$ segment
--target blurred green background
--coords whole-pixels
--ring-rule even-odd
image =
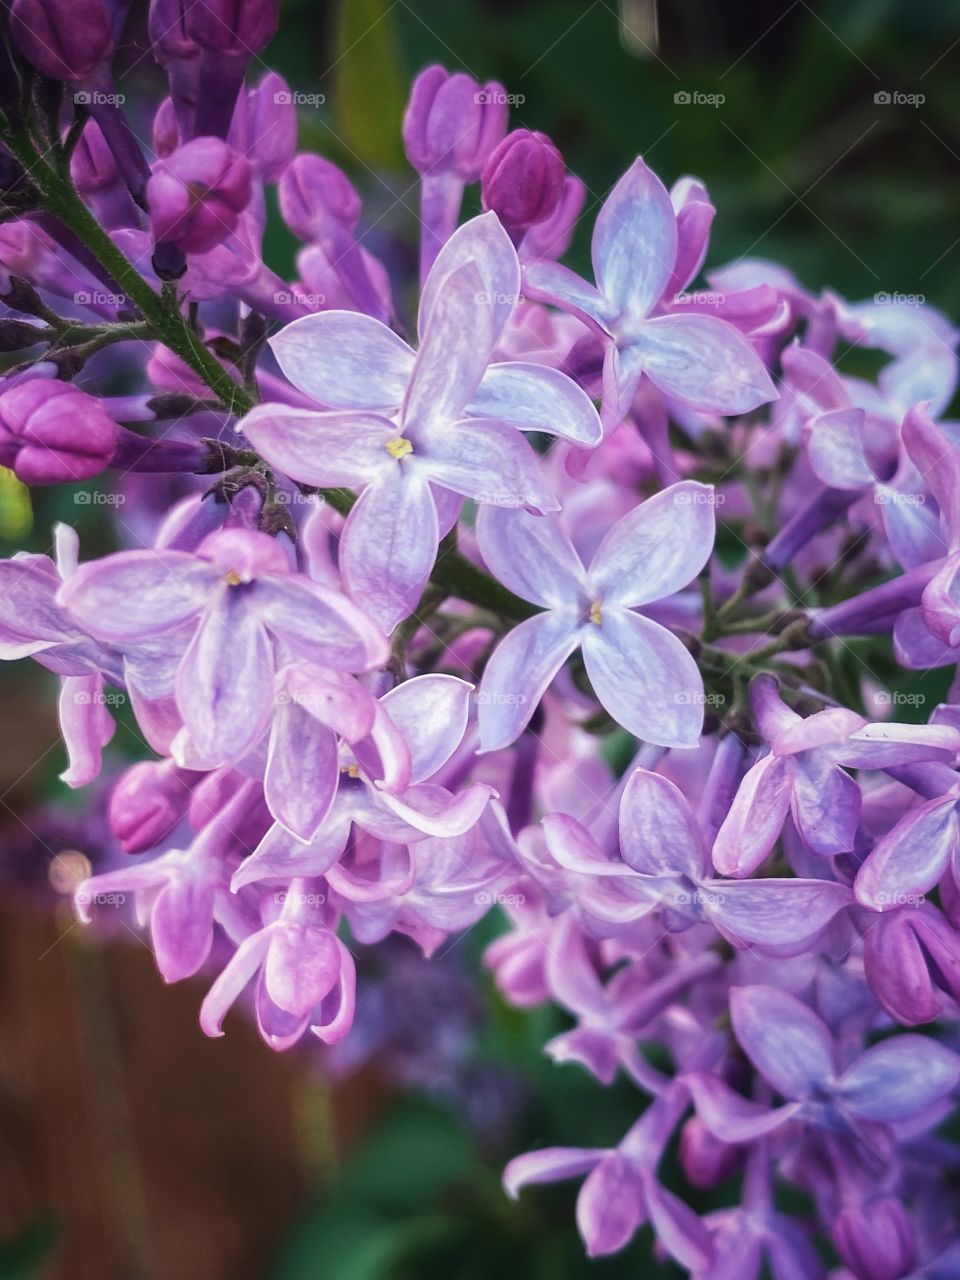
[[[592,0],[347,0],[339,5],[283,0],[281,32],[263,60],[283,72],[295,91],[327,99],[301,115],[301,146],[328,154],[346,168],[364,196],[373,247],[415,245],[417,192],[400,147],[400,122],[409,81],[421,66],[436,61],[500,83],[520,100],[511,123],[549,132],[590,192],[571,260],[584,268],[593,212],[635,154],[643,154],[667,183],[689,173],[705,179],[718,208],[707,266],[749,255],[782,261],[812,288],[827,286],[854,300],[882,291],[916,294],[960,318],[960,0],[838,0],[719,4],[709,0]],[[619,1258],[587,1262],[573,1226],[574,1185],[528,1193],[517,1207],[504,1200],[497,1181],[505,1159],[534,1145],[613,1145],[635,1118],[637,1097],[624,1085],[603,1091],[574,1067],[554,1068],[541,1054],[542,1043],[566,1023],[558,1012],[524,1014],[506,1009],[482,979],[482,1015],[464,1043],[463,1072],[498,1063],[521,1100],[508,1131],[468,1118],[469,1109],[421,1090],[380,1106],[351,1151],[311,1179],[270,1246],[271,1260],[221,1274],[291,1280],[415,1280],[441,1274],[452,1280],[679,1275],[652,1260],[646,1231]],[[28,541],[45,550],[51,518],[69,518],[95,545],[104,533],[104,508],[75,508],[68,495],[39,501],[34,527],[7,495],[1,504],[5,555]],[[57,1250],[42,1233],[24,1236],[0,1254],[0,1280],[48,1272]],[[28,779],[17,778],[17,804],[49,792],[61,763],[55,752]],[[462,970],[478,972],[483,945],[501,926],[487,921],[458,946]],[[274,218],[267,247],[270,266],[291,272],[296,247]],[[700,1211],[731,1200],[731,1187],[693,1202]],[[136,69],[148,94],[160,85],[147,59]],[[4,727],[15,739],[24,717],[22,697]],[[20,669],[1,673],[8,695],[23,686]],[[236,1160],[244,1160],[243,1116],[238,1114]],[[683,94],[712,96],[715,105],[677,100]],[[170,997],[156,982],[154,1011]],[[230,1051],[223,1050],[218,1070],[231,1071]],[[200,1274],[186,1257],[182,1275]]]

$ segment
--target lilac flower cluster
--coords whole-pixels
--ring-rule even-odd
[[[487,952],[499,988],[520,1008],[555,1001],[572,1022],[546,1049],[607,1085],[620,1073],[637,1087],[639,1120],[615,1147],[534,1150],[511,1161],[505,1186],[579,1178],[578,1225],[590,1255],[617,1251],[647,1222],[661,1251],[699,1280],[819,1277],[928,1280],[960,1274],[955,1184],[960,1148],[939,1133],[960,1085],[960,690],[919,723],[901,723],[869,664],[887,636],[905,669],[952,668],[960,658],[960,431],[941,417],[956,388],[958,331],[930,307],[811,294],[780,266],[748,259],[701,277],[714,210],[703,183],[683,177],[670,190],[637,158],[592,217],[592,281],[561,264],[588,193],[547,136],[508,126],[505,90],[430,66],[415,80],[402,135],[420,190],[419,307],[406,317],[407,284],[363,245],[360,195],[331,160],[297,151],[294,96],[273,72],[248,89],[245,74],[276,28],[275,3],[152,0],[151,49],[170,80],[148,155],[123,112],[110,75],[126,5],[88,0],[81,23],[66,0],[13,0],[0,72],[2,348],[20,354],[0,383],[0,460],[28,485],[174,476],[175,500],[114,511],[119,551],[81,562],[76,531],[58,525],[53,556],[22,553],[0,564],[0,655],[37,661],[58,676],[68,786],[94,781],[123,700],[153,756],[130,766],[113,789],[108,820],[130,861],[75,886],[80,917],[129,894],[166,981],[209,977],[199,1021],[210,1036],[243,998],[271,1048],[345,1038],[355,1013],[355,951],[403,934],[428,954],[499,906],[511,927]],[[282,281],[261,257],[271,185],[285,226],[301,240],[297,281]],[[658,1173],[674,1146],[690,1187],[737,1186],[729,1208],[701,1217]],[[858,346],[887,357],[874,383],[838,372],[837,360]],[[460,223],[464,188],[479,183],[483,213]],[[783,1188],[806,1195],[802,1217],[783,1212]]]

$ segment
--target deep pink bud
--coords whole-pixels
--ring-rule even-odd
[[[520,232],[551,217],[557,208],[563,191],[566,170],[562,156],[549,138],[541,133],[520,129],[509,133],[493,151],[484,166],[482,178],[482,200],[484,209],[494,211],[509,231]]]
[[[43,74],[57,80],[81,80],[88,76],[99,66],[111,58],[127,6],[103,0],[13,0],[10,28],[14,44],[27,61]]]
[[[112,792],[109,808],[109,825],[126,853],[140,853],[157,845],[186,813],[191,797],[191,782],[197,775],[177,767],[172,760],[139,762],[126,771]]]
[[[916,1256],[916,1246],[913,1228],[909,1218],[900,1202],[892,1198],[879,1198],[866,1204],[848,1207],[838,1215],[831,1233],[834,1244],[847,1266],[859,1280],[898,1280],[911,1270]]]
[[[283,173],[278,186],[279,206],[285,222],[300,239],[311,241],[323,238],[325,232],[335,224],[353,230],[361,213],[361,199],[345,173],[333,163],[318,155],[305,153],[296,156]]]
[[[107,413],[100,400],[65,382],[35,379],[18,384],[0,395],[0,464],[11,467],[23,482],[36,485],[78,482],[98,475],[110,462],[117,446],[119,427]]]
[[[697,1115],[689,1117],[681,1132],[679,1154],[681,1165],[686,1176],[693,1185],[701,1189],[708,1189],[717,1185],[733,1172],[741,1160],[742,1150],[736,1146],[722,1142],[710,1133]]]
[[[276,32],[278,22],[279,0],[246,0],[239,4],[234,0],[151,0],[149,19],[149,34],[154,55],[163,66],[170,59],[195,56],[205,51],[234,55],[246,62],[250,57],[263,51]]]
[[[499,84],[491,82],[482,87],[470,76],[461,72],[450,74],[441,66],[433,65],[424,69],[414,80],[403,123],[403,137],[406,153],[411,164],[420,174],[452,172],[466,182],[477,182],[487,158],[505,133],[508,114],[507,94]]]
[[[235,232],[239,216],[249,203],[252,192],[250,167],[245,158],[237,155],[218,137],[201,137],[188,142],[154,165],[147,189],[147,196],[154,238],[158,244],[174,244],[185,253],[206,253]]]

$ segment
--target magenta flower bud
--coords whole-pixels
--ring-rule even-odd
[[[152,140],[155,153],[159,158],[166,158],[179,146],[179,130],[172,98],[168,96],[162,100],[155,114],[152,127]]]
[[[100,400],[67,383],[36,379],[21,383],[0,395],[0,464],[10,467],[24,483],[36,485],[77,482],[96,476],[110,463],[117,445],[119,427],[107,413]]]
[[[138,226],[139,215],[126,187],[114,153],[107,141],[99,124],[91,118],[86,124],[71,158],[71,175],[78,191],[92,208],[100,221],[109,229],[125,226]]]
[[[297,113],[293,95],[283,77],[271,71],[264,76],[258,85],[247,94],[245,103],[246,133],[243,150],[256,170],[266,182],[276,182],[294,158],[297,141]]]
[[[197,775],[177,767],[172,760],[139,762],[126,771],[112,792],[109,808],[109,825],[126,853],[137,854],[152,848],[168,835],[186,813],[191,797],[191,784]]]
[[[147,188],[147,197],[154,237],[157,243],[174,245],[185,253],[205,253],[221,243],[236,230],[239,216],[250,202],[252,191],[250,166],[244,157],[236,155],[220,138],[200,137],[179,147],[171,155],[155,164]]]
[[[695,1187],[706,1190],[714,1187],[733,1173],[741,1160],[742,1152],[737,1146],[722,1142],[711,1134],[697,1115],[689,1117],[681,1131],[679,1157],[685,1175]]]
[[[868,1204],[847,1207],[838,1215],[831,1232],[833,1242],[847,1266],[859,1280],[898,1280],[912,1270],[916,1255],[916,1245],[913,1227],[907,1214],[898,1199],[884,1197],[872,1201]]]
[[[562,193],[553,214],[547,219],[531,227],[524,237],[520,251],[523,260],[540,259],[558,259],[566,252],[572,238],[574,228],[584,205],[586,194],[586,188],[582,181],[574,175],[568,173],[564,180]]]
[[[331,228],[340,227],[353,231],[362,210],[360,198],[349,179],[338,166],[318,155],[305,153],[296,156],[284,171],[278,186],[279,205],[283,218],[295,235],[306,241],[321,241]]]
[[[491,153],[484,166],[482,178],[482,200],[484,209],[496,212],[504,226],[510,233],[518,233],[551,217],[556,210],[562,196],[566,171],[562,156],[551,140],[542,133],[519,129],[508,134]]]
[[[76,81],[84,79],[112,57],[127,6],[105,0],[14,0],[11,9],[10,33],[17,48],[27,61],[44,75],[60,81]]]
[[[507,123],[507,95],[500,84],[492,82],[482,87],[463,71],[450,74],[440,65],[432,65],[421,72],[414,81],[403,121],[403,137],[406,153],[411,164],[422,176],[428,173],[453,172],[465,182],[478,181],[488,156],[504,135]]]

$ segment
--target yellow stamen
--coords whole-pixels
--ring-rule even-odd
[[[394,458],[399,460],[407,456],[413,452],[413,446],[410,440],[399,436],[385,441],[385,447],[388,453]]]
[[[237,586],[242,584],[244,580],[238,571],[234,570],[230,570],[226,574],[224,579],[229,586]]]
[[[359,777],[359,766],[355,763],[341,767],[339,772],[347,774],[350,778],[355,778]]]
[[[591,623],[598,626],[602,624],[602,607],[600,599],[592,603],[589,614],[589,619]]]

